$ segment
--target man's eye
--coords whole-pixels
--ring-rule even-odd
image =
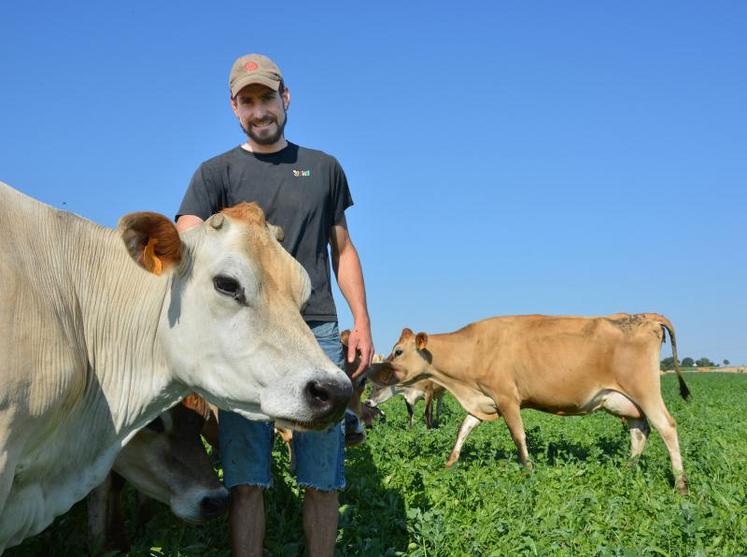
[[[214,286],[217,291],[222,294],[233,298],[242,304],[246,301],[245,299],[244,290],[236,279],[223,275],[218,275],[213,280]]]

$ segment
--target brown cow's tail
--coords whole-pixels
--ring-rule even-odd
[[[675,370],[677,374],[678,378],[680,393],[683,399],[687,400],[690,395],[690,392],[683,378],[678,359],[674,327],[670,320],[662,315],[653,313],[645,313],[641,316],[655,321],[659,323],[665,331],[668,331],[670,337]],[[666,335],[663,335],[662,342],[664,342]]]

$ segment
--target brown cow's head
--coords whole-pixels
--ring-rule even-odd
[[[421,332],[416,335],[408,328],[404,328],[399,339],[384,362],[370,366],[367,376],[375,383],[379,385],[410,384],[426,376],[429,364],[429,358],[426,349],[428,341],[428,334]]]
[[[212,411],[203,399],[196,395],[191,395],[182,402],[163,413],[135,435],[120,452],[114,465],[114,470],[135,486],[142,493],[170,506],[175,515],[190,522],[201,522],[222,514],[227,508],[228,492],[219,482],[200,436]]]

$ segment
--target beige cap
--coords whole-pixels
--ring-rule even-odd
[[[273,61],[264,55],[256,54],[248,54],[237,59],[234,63],[230,72],[229,83],[231,98],[234,98],[241,89],[250,84],[257,83],[264,85],[276,91],[278,91],[283,78],[279,69]]]

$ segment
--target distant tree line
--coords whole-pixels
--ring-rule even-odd
[[[684,357],[679,363],[680,367],[686,368],[697,367],[719,367],[719,364],[713,362],[709,359],[705,357],[695,360],[689,357]],[[662,360],[660,367],[662,371],[674,370],[674,357],[669,357]],[[727,366],[731,363],[728,359],[724,359],[722,363]]]

